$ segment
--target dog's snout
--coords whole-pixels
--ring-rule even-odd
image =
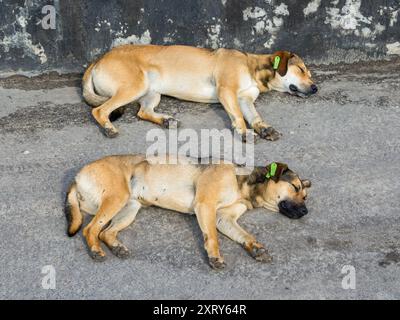
[[[303,216],[305,215],[308,214],[308,210],[306,206],[302,206],[301,208],[300,206],[299,213]]]
[[[297,86],[296,86],[292,84],[290,84],[289,89],[294,92],[297,92],[298,90]]]
[[[284,209],[289,209],[289,202],[285,200],[283,201],[281,201],[280,204],[281,208]]]
[[[318,89],[318,87],[314,84],[312,84],[310,88],[311,88],[311,90],[312,94],[313,94],[317,93]]]
[[[299,205],[293,202],[287,200],[283,200],[285,201],[282,201],[278,204],[279,212],[288,217],[292,219],[298,219],[302,217],[307,214],[308,214],[308,210],[306,206],[303,204],[304,205]]]

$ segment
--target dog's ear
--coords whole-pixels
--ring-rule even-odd
[[[288,67],[288,63],[289,59],[293,56],[293,54],[287,51],[277,51],[272,55],[271,62],[272,65],[274,70],[276,70],[279,74],[282,77],[286,75]]]
[[[302,184],[304,188],[310,188],[311,186],[311,181],[307,179],[303,180],[301,180]]]
[[[274,181],[274,182],[278,182],[285,171],[288,170],[288,166],[286,164],[275,162],[272,163],[265,167],[256,167],[249,176],[247,183],[250,185],[252,184],[263,183],[268,179],[270,179]]]
[[[261,183],[265,182],[267,178],[266,176],[267,172],[267,168],[265,167],[255,167],[252,172],[249,176],[247,183],[250,185],[254,184]]]
[[[266,174],[266,178],[271,179],[275,182],[278,182],[285,171],[288,170],[288,166],[286,164],[277,162],[273,162],[266,167],[267,172]]]

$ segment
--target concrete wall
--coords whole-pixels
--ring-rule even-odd
[[[385,58],[392,54],[400,56],[400,4],[398,0],[235,0],[87,0],[80,1],[69,0],[0,0],[0,72],[61,70],[66,71],[81,71],[87,62],[115,45],[126,43],[184,44],[216,48],[221,47],[229,47],[261,53],[282,49],[291,50],[305,57],[309,63],[324,63],[352,62],[360,60]],[[44,6],[49,4],[54,6],[56,12],[54,29],[43,29],[44,25],[50,26],[51,11],[42,11]]]

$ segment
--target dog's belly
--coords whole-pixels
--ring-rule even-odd
[[[171,179],[162,179],[161,176],[156,184],[150,186],[145,182],[132,180],[131,187],[132,185],[132,190],[131,197],[138,200],[146,205],[151,205],[184,213],[194,214],[193,205],[195,194],[193,185],[190,180],[186,183],[183,181],[178,181],[178,183],[171,184]]]
[[[215,88],[211,86],[206,86],[200,87],[189,87],[188,88],[182,87],[178,87],[168,88],[168,90],[163,90],[162,94],[174,97],[179,99],[184,100],[203,103],[215,103],[219,102]]]
[[[216,87],[212,80],[211,76],[202,75],[197,77],[190,74],[182,73],[178,73],[174,75],[170,75],[156,76],[153,74],[149,77],[153,79],[150,86],[152,91],[155,91],[163,95],[171,96],[180,99],[190,101],[206,103],[215,103],[219,102]]]
[[[176,211],[183,213],[194,214],[193,206],[194,196],[194,191],[193,187],[189,186],[182,186],[177,188],[175,186],[174,190],[168,190],[164,191],[160,189],[156,191],[149,201],[152,201],[152,205],[154,205],[159,207]]]

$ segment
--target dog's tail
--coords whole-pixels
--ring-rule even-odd
[[[65,203],[65,213],[67,220],[68,225],[67,232],[68,236],[72,237],[78,232],[83,222],[83,216],[80,210],[78,196],[77,191],[76,182],[73,182],[70,187],[67,193]]]
[[[85,100],[89,105],[93,107],[97,107],[101,105],[111,98],[98,95],[95,91],[93,80],[92,72],[95,65],[97,61],[95,61],[88,67],[84,74],[82,82],[83,92],[82,94]],[[114,121],[121,117],[125,111],[125,106],[113,111],[110,115],[110,121]]]
[[[98,95],[95,91],[93,83],[92,74],[93,68],[97,62],[93,62],[87,69],[84,74],[82,82],[83,92],[83,96],[86,102],[90,105],[94,107],[100,106],[102,104],[108,100],[109,100],[109,97],[106,97]]]

